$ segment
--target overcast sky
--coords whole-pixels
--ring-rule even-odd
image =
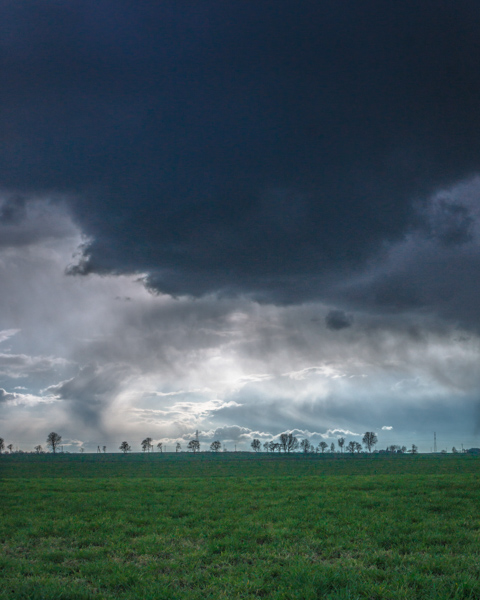
[[[125,439],[137,450],[146,435],[173,448],[177,439],[185,445],[197,429],[204,449],[216,438],[230,448],[247,449],[254,436],[267,441],[288,430],[314,441],[359,440],[366,430],[377,432],[380,447],[399,443],[430,451],[435,430],[439,448],[480,446],[480,9],[477,1],[292,0],[238,1],[15,0],[0,5],[0,437],[20,448],[31,449],[54,430],[63,436],[65,449],[95,450],[99,444],[114,452]]]

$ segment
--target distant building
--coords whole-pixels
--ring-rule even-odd
[[[476,455],[480,455],[480,448],[471,448],[466,451],[469,454]]]

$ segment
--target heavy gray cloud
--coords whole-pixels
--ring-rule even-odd
[[[325,322],[328,328],[334,330],[340,330],[352,326],[352,320],[344,311],[340,310],[330,310],[325,318]]]
[[[72,273],[145,273],[151,288],[173,294],[247,293],[268,302],[296,302],[320,300],[333,275],[363,266],[383,245],[400,240],[419,224],[417,207],[433,193],[480,170],[478,43],[479,9],[472,0],[434,5],[426,0],[390,5],[379,0],[334,2],[280,0],[262,6],[210,0],[198,6],[169,2],[158,4],[81,0],[61,3],[21,0],[3,4],[0,10],[2,72],[0,184],[13,193],[1,209],[3,227],[18,237],[17,223],[28,214],[24,193],[64,194],[89,242]],[[433,233],[447,245],[470,239],[471,222],[462,210],[446,204]],[[384,294],[397,295],[393,281]]]
[[[408,313],[414,311],[426,317],[436,315],[468,329],[480,330],[480,314],[476,300],[480,291],[477,274],[480,268],[480,179],[476,177],[434,194],[422,209],[423,228],[405,235],[403,240],[385,247],[383,251],[362,270],[338,283],[335,291],[333,287],[329,292],[345,304],[369,310],[373,313],[384,312]]]

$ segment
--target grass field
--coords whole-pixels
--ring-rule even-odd
[[[126,455],[13,455],[0,457],[0,599],[64,600],[103,599],[214,599],[218,598],[333,599],[424,599],[480,599],[480,459],[462,455],[434,456],[296,456],[219,453],[193,456],[184,454]]]

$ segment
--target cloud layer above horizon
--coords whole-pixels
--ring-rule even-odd
[[[0,435],[22,443],[39,443],[50,429],[61,429],[70,443],[94,445],[147,435],[169,441],[188,439],[198,428],[205,441],[216,438],[246,446],[253,435],[266,440],[288,429],[319,441],[376,429],[385,443],[418,443],[428,449],[432,430],[442,431],[449,444],[475,443],[479,404],[480,143],[479,12],[476,2],[434,3],[406,1],[396,7],[377,1],[345,3],[279,0],[258,5],[215,1],[193,4],[74,0],[67,3],[20,1],[0,7],[1,68],[4,91],[0,100],[0,415]]]

